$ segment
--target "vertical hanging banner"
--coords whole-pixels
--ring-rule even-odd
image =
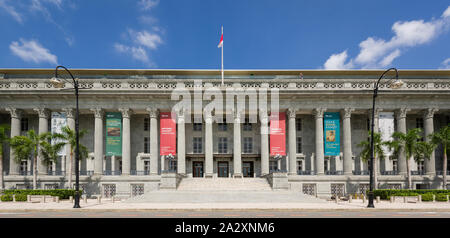
[[[176,124],[172,116],[171,112],[161,112],[160,115],[160,155],[168,155],[170,154],[175,155],[176,153]]]
[[[285,130],[286,124],[286,114],[284,113],[278,113],[278,119],[276,115],[271,114],[270,117],[270,156],[280,155],[285,156],[286,154],[286,134]]]
[[[384,141],[391,141],[393,140],[392,135],[394,132],[394,113],[392,112],[380,112],[379,115],[379,131],[381,135],[381,140]],[[388,148],[387,146],[382,146],[383,151],[385,155],[387,157],[392,155],[392,153]]]
[[[67,118],[65,113],[53,112],[51,114],[51,133],[53,134],[58,133],[62,133],[62,128],[66,126],[67,126]],[[58,153],[59,156],[65,156],[66,154],[66,144]],[[58,139],[53,139],[51,144],[55,144],[59,142],[65,142],[65,141]]]
[[[339,156],[340,154],[340,113],[338,112],[325,112],[324,115],[324,155],[327,156]]]
[[[122,114],[119,112],[106,112],[106,156],[121,156],[122,154]]]

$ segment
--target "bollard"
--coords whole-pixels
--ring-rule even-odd
[[[16,202],[16,198],[14,193],[13,196],[13,202]]]
[[[47,202],[46,201],[45,195],[44,194],[41,198],[43,203]]]
[[[418,195],[417,198],[418,196],[417,200],[418,198],[418,203],[421,203],[422,201],[422,195]]]
[[[335,198],[335,202],[338,203],[339,199],[338,195],[336,193]]]
[[[83,195],[84,204],[85,203],[87,203],[87,195]]]
[[[70,203],[73,203],[73,196],[70,196],[69,199]]]
[[[55,198],[55,202],[58,203],[59,203],[59,196],[56,196]]]
[[[362,196],[363,204],[366,203],[366,197],[364,195]]]
[[[112,203],[114,203],[114,196],[112,196]]]
[[[31,202],[31,195],[27,195],[27,202]]]
[[[97,203],[100,204],[101,202],[101,196],[98,196],[97,199]]]
[[[404,203],[407,203],[407,197],[405,195],[403,198]]]
[[[349,203],[353,202],[352,201],[352,196],[349,196]]]
[[[390,197],[390,202],[393,203],[394,203],[395,199],[395,197],[393,196]]]
[[[436,200],[436,195],[433,194],[433,202],[437,201]]]
[[[380,203],[380,196],[377,196],[376,198],[376,202],[379,203]]]
[[[446,195],[447,201],[448,202],[450,202],[449,197],[449,195]]]

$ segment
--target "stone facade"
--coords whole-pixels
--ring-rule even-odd
[[[225,71],[225,85],[220,85],[220,72],[205,70],[72,70],[80,82],[80,128],[88,132],[80,142],[88,148],[91,156],[80,164],[80,183],[88,194],[113,194],[125,196],[151,190],[173,186],[183,177],[202,176],[206,178],[222,176],[233,178],[251,177],[267,177],[271,182],[282,181],[281,187],[298,191],[313,191],[318,194],[331,194],[336,192],[355,193],[365,190],[369,182],[366,163],[360,159],[361,148],[356,145],[366,139],[372,106],[373,84],[383,71],[324,71],[318,70],[280,71]],[[248,124],[246,120],[251,113],[248,109],[243,112],[232,111],[227,113],[233,120],[224,127],[207,116],[195,127],[192,113],[181,112],[177,116],[177,159],[171,162],[159,155],[159,112],[169,112],[179,100],[171,100],[172,92],[180,82],[189,92],[206,89],[208,82],[224,93],[237,82],[245,90],[267,88],[269,104],[271,103],[270,92],[275,89],[279,92],[279,110],[286,113],[286,139],[287,155],[278,161],[269,155],[270,142],[269,136],[263,132],[268,125],[270,109],[257,112],[257,122]],[[75,98],[70,90],[55,89],[49,81],[52,76],[53,70],[6,70],[0,70],[3,77],[0,81],[0,124],[11,124],[11,136],[22,134],[31,129],[40,132],[49,131],[49,112],[68,112],[68,127],[75,128],[74,113]],[[405,132],[418,126],[423,128],[423,134],[427,135],[450,123],[450,70],[426,71],[405,70],[398,73],[405,84],[395,91],[382,84],[377,98],[376,131],[379,112],[395,112],[396,130]],[[5,145],[3,157],[4,188],[20,188],[32,185],[31,160],[18,164],[11,150]],[[410,161],[413,174],[413,183],[423,187],[440,188],[442,181],[442,149],[438,147],[431,159],[420,164]],[[390,159],[380,162],[378,180],[380,188],[406,188],[406,160],[402,154],[397,162]],[[341,155],[334,157],[324,156],[323,133],[323,116],[325,112],[340,112]],[[105,156],[105,112],[120,112],[122,116],[122,156]],[[38,164],[38,187],[43,188],[55,186],[61,188],[66,187],[70,161],[66,155],[50,168],[42,164]],[[165,173],[175,167],[177,172],[176,177]],[[172,176],[176,181],[169,186],[166,180]],[[195,80],[202,80],[199,87],[195,85]],[[212,100],[203,100],[204,107]],[[301,71],[304,76],[301,80],[298,76]],[[66,89],[72,88],[70,84],[66,83]]]

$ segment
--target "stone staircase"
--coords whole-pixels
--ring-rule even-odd
[[[207,178],[209,179],[201,178],[183,178],[179,185],[177,189],[179,191],[271,191],[272,189],[270,185],[265,178]]]

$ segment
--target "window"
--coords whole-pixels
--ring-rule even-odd
[[[422,160],[418,162],[417,161],[418,171],[424,171],[424,161]]]
[[[324,171],[328,171],[328,160],[324,160]]]
[[[296,118],[296,131],[301,131],[302,129],[302,122],[301,118]]]
[[[169,170],[172,171],[177,171],[177,160],[170,160],[169,163]]]
[[[423,118],[416,118],[416,128],[423,128],[424,126]]]
[[[144,153],[150,153],[150,138],[148,137],[144,137]]]
[[[302,153],[302,139],[301,137],[297,137],[296,140],[296,153]]]
[[[22,118],[21,121],[21,131],[28,131],[28,118]]]
[[[243,126],[243,130],[246,131],[251,131],[252,129],[252,125],[249,121],[249,118],[245,118],[245,121]]]
[[[202,153],[202,138],[200,137],[194,137],[193,140],[193,153]]]
[[[145,172],[149,172],[150,170],[150,161],[144,161],[144,170]]]
[[[27,169],[27,167],[28,161],[21,161],[20,166],[20,173],[22,174],[26,173]]]
[[[138,196],[144,194],[144,184],[131,184],[131,192],[133,197],[136,196]]]
[[[228,153],[227,152],[227,139],[226,137],[222,137],[220,138],[219,139],[218,148],[218,152],[222,154]]]
[[[144,131],[149,131],[150,123],[150,122],[149,118],[144,118]]]
[[[193,123],[193,131],[202,131],[202,123]]]
[[[278,162],[276,161],[269,161],[269,173],[271,173],[275,171],[277,171],[278,167]]]
[[[219,131],[227,131],[227,124],[225,123],[218,123],[218,127]]]
[[[397,171],[398,165],[397,161],[395,160],[393,160],[392,163],[393,167],[393,171]]]
[[[301,161],[297,161],[297,171],[303,171],[303,161],[299,160]]]
[[[253,145],[252,141],[253,143],[252,137],[245,137],[244,140],[244,153],[252,153]]]

